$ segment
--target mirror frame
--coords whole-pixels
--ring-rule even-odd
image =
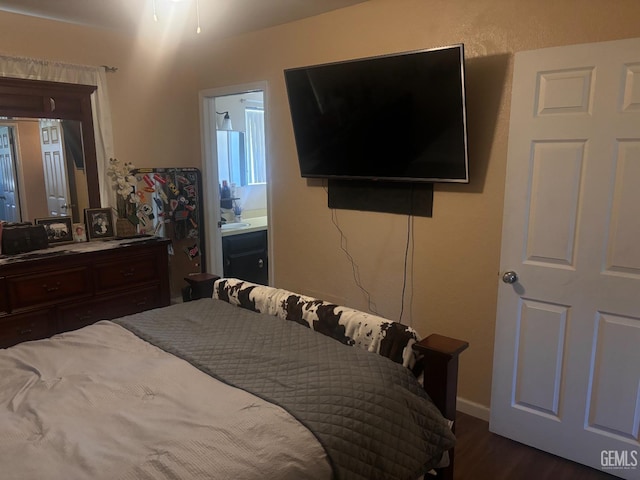
[[[101,206],[94,127],[91,103],[91,94],[97,90],[97,86],[14,78],[0,77],[0,116],[13,117],[58,119],[79,121],[81,125],[82,138],[89,205],[90,208],[100,208]]]

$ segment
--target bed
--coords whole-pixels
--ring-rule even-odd
[[[451,425],[455,409],[455,380],[458,354],[466,344],[437,336],[421,340],[413,329],[375,316],[283,290],[231,279],[218,279],[212,296],[95,324],[46,339],[23,343],[0,351],[0,462],[3,479],[273,479],[414,479],[435,473],[435,478],[451,478],[455,439]],[[415,375],[424,370],[425,389]]]

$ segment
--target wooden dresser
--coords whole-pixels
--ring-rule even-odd
[[[25,341],[43,338],[65,331],[73,330],[100,320],[111,319],[170,304],[167,239],[150,238],[64,245],[19,255],[0,257],[0,349]]]

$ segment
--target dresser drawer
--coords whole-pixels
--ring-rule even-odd
[[[0,348],[5,348],[24,341],[35,340],[45,338],[51,335],[52,331],[50,319],[51,313],[47,310],[39,310],[39,311],[15,315],[4,317],[0,317]]]
[[[113,262],[99,264],[95,265],[95,277],[96,293],[121,288],[125,288],[131,285],[154,282],[158,281],[160,273],[160,268],[158,264],[158,257],[151,254],[140,255],[123,258]]]
[[[8,302],[7,300],[8,296],[6,288],[6,279],[1,277],[0,278],[0,315],[8,311]]]
[[[154,287],[136,289],[123,295],[98,297],[93,300],[59,307],[58,331],[74,330],[101,320],[108,320],[140,312],[161,306],[159,289]]]
[[[9,301],[12,312],[24,308],[88,296],[92,294],[89,271],[88,267],[81,267],[38,274],[10,277],[6,279],[9,292]]]

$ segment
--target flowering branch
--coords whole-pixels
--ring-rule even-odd
[[[110,158],[110,164],[107,169],[107,175],[112,178],[113,188],[117,194],[117,209],[118,217],[123,218],[127,218],[129,214],[135,212],[135,208],[136,204],[139,199],[135,193],[136,179],[132,172],[136,168],[131,162],[122,164],[115,158]]]

